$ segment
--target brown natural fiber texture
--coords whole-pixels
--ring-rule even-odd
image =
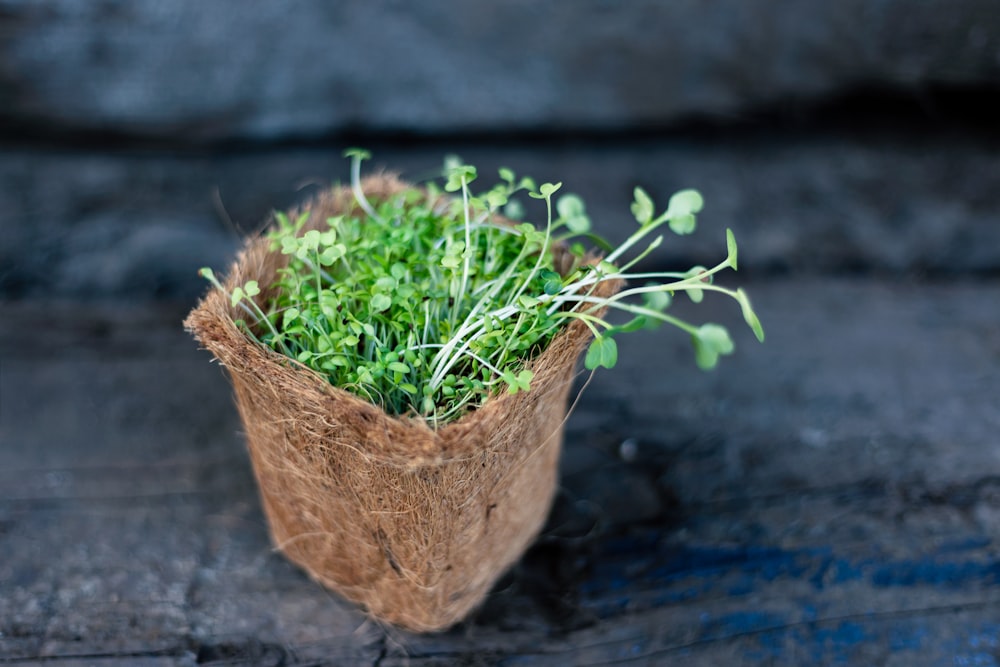
[[[455,624],[480,603],[501,574],[515,562],[540,531],[554,496],[568,394],[579,355],[591,338],[588,328],[574,319],[529,366],[535,372],[530,391],[498,395],[463,417],[434,431],[422,418],[391,416],[365,400],[331,385],[325,378],[250,340],[233,321],[241,316],[220,291],[213,288],[187,318],[184,325],[224,366],[230,375],[274,544],[318,581],[363,606],[376,618],[415,631],[438,631]],[[266,238],[250,239],[224,282],[228,291],[254,278],[261,286],[258,304],[266,303],[277,270],[288,261],[280,252],[270,252]],[[304,208],[312,213],[303,232],[355,206],[350,190],[338,187]],[[390,196],[407,186],[389,175],[367,178],[362,186],[370,200]],[[602,284],[598,293],[612,294],[619,284]]]

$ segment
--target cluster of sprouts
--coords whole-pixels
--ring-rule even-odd
[[[452,421],[500,391],[530,391],[532,374],[527,365],[569,321],[579,320],[594,333],[584,361],[588,369],[615,367],[619,334],[668,323],[690,334],[698,366],[709,370],[734,347],[726,328],[715,323],[693,325],[667,312],[674,296],[681,291],[698,303],[706,292],[719,292],[734,298],[758,340],[765,334],[744,290],[717,286],[712,278],[723,269],[737,269],[737,246],[732,232],[727,229],[727,258],[712,268],[697,266],[683,272],[641,272],[632,270],[664,241],[663,227],[681,236],[693,232],[703,199],[694,189],[677,192],[659,215],[648,193],[636,187],[631,209],[639,227],[616,248],[591,232],[583,200],[571,193],[555,197],[562,184],[536,183],[501,168],[500,183],[482,194],[472,194],[477,169],[454,160],[446,164],[443,187],[432,182],[372,201],[363,192],[360,164],[369,154],[357,149],[347,152],[352,159],[351,188],[358,205],[356,211],[328,218],[320,229],[303,230],[309,211],[294,219],[278,212],[269,235],[273,251],[289,255],[288,266],[280,271],[269,303],[258,304],[260,285],[252,280],[228,293],[231,303],[247,316],[238,323],[257,341],[328,377],[334,385],[353,392],[395,414],[419,414],[434,426]],[[545,203],[545,226],[511,222],[520,207],[514,195],[523,192]],[[568,249],[574,261],[570,269],[559,274],[554,260],[556,246]],[[608,280],[625,281],[629,286],[609,296],[599,296],[595,287]],[[594,262],[581,241],[589,240],[606,254]],[[627,322],[612,324],[609,313],[626,312]],[[225,289],[208,268],[201,273],[219,289]]]

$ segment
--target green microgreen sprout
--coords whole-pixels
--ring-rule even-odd
[[[714,323],[693,325],[667,312],[678,291],[699,303],[708,291],[735,298],[748,325],[761,342],[765,334],[745,292],[716,285],[713,277],[725,269],[737,269],[737,245],[731,229],[726,232],[727,258],[711,268],[698,266],[684,272],[647,272],[631,270],[663,243],[662,226],[680,236],[692,233],[704,201],[696,190],[683,190],[671,196],[666,210],[658,214],[652,198],[637,186],[631,210],[639,227],[617,247],[592,232],[583,199],[570,193],[555,198],[561,183],[536,183],[505,168],[499,170],[500,183],[477,195],[469,188],[478,176],[476,168],[451,157],[446,162],[443,187],[431,182],[382,199],[369,200],[362,189],[361,166],[369,152],[351,148],[351,185],[358,209],[309,225],[309,210],[294,218],[278,212],[267,235],[273,250],[289,257],[261,304],[261,287],[253,279],[228,291],[207,267],[200,272],[247,317],[236,322],[256,341],[327,377],[331,383],[399,415],[420,415],[435,427],[448,423],[498,393],[530,391],[533,377],[528,365],[570,321],[581,321],[594,335],[583,362],[587,369],[614,368],[618,358],[617,335],[668,323],[690,334],[698,367],[711,369],[735,348],[726,328]],[[524,211],[515,195],[522,192],[545,203],[545,227],[515,221]],[[556,243],[568,248],[575,262],[565,274],[556,272],[553,253]],[[596,286],[608,280],[626,281],[630,286],[610,296],[598,296]],[[581,240],[588,240],[606,255],[598,262],[587,251]],[[618,311],[632,319],[613,325],[605,314]]]

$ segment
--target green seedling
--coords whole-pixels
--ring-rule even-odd
[[[309,212],[294,220],[278,212],[268,236],[273,251],[288,255],[288,266],[281,270],[266,302],[258,302],[262,287],[252,280],[226,294],[247,318],[239,321],[249,336],[394,414],[418,414],[435,427],[450,422],[498,393],[531,391],[532,373],[525,367],[571,320],[581,321],[594,335],[584,360],[586,369],[613,368],[618,360],[618,335],[668,323],[688,333],[692,341],[697,365],[710,370],[735,347],[726,329],[718,324],[693,325],[667,312],[676,293],[683,292],[698,303],[708,291],[728,295],[737,301],[747,324],[761,342],[765,334],[745,292],[715,285],[714,276],[725,269],[737,269],[737,245],[731,230],[726,230],[727,258],[713,267],[696,267],[684,272],[642,272],[631,270],[664,241],[663,226],[679,236],[692,233],[704,202],[698,192],[686,189],[675,194],[660,214],[646,191],[636,187],[631,210],[639,227],[618,247],[593,234],[583,200],[572,193],[555,198],[562,185],[519,178],[509,169],[500,169],[500,183],[477,195],[471,191],[478,170],[453,158],[446,163],[443,187],[432,182],[379,201],[368,200],[362,188],[361,165],[368,152],[352,148],[351,187],[360,211],[330,218],[319,228],[302,233]],[[524,211],[515,196],[522,192],[545,203],[545,226],[511,222],[510,215]],[[552,250],[558,242],[569,248],[576,262],[563,276],[555,270]],[[609,297],[597,296],[595,286],[607,280],[627,281],[628,287]],[[595,263],[581,241],[588,240],[606,255]],[[201,274],[220,290],[226,291],[208,268]],[[606,315],[624,312],[627,322],[613,324]]]

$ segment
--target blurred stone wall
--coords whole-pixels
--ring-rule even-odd
[[[953,109],[955,99],[994,103],[1000,93],[1000,4],[993,0],[725,0],[528,2],[388,1],[0,0],[0,297],[51,296],[193,297],[203,287],[193,272],[204,263],[223,267],[237,245],[237,231],[256,228],[267,213],[346,173],[339,150],[359,140],[376,150],[376,162],[415,178],[429,175],[448,151],[489,168],[502,164],[539,178],[561,180],[586,198],[602,232],[617,238],[628,219],[630,189],[637,183],[664,198],[677,187],[698,187],[706,193],[706,238],[663,251],[655,261],[710,259],[727,225],[742,239],[744,266],[759,271],[997,272],[1000,268],[1000,242],[994,174],[1000,173],[996,138],[981,108],[974,124]]]

